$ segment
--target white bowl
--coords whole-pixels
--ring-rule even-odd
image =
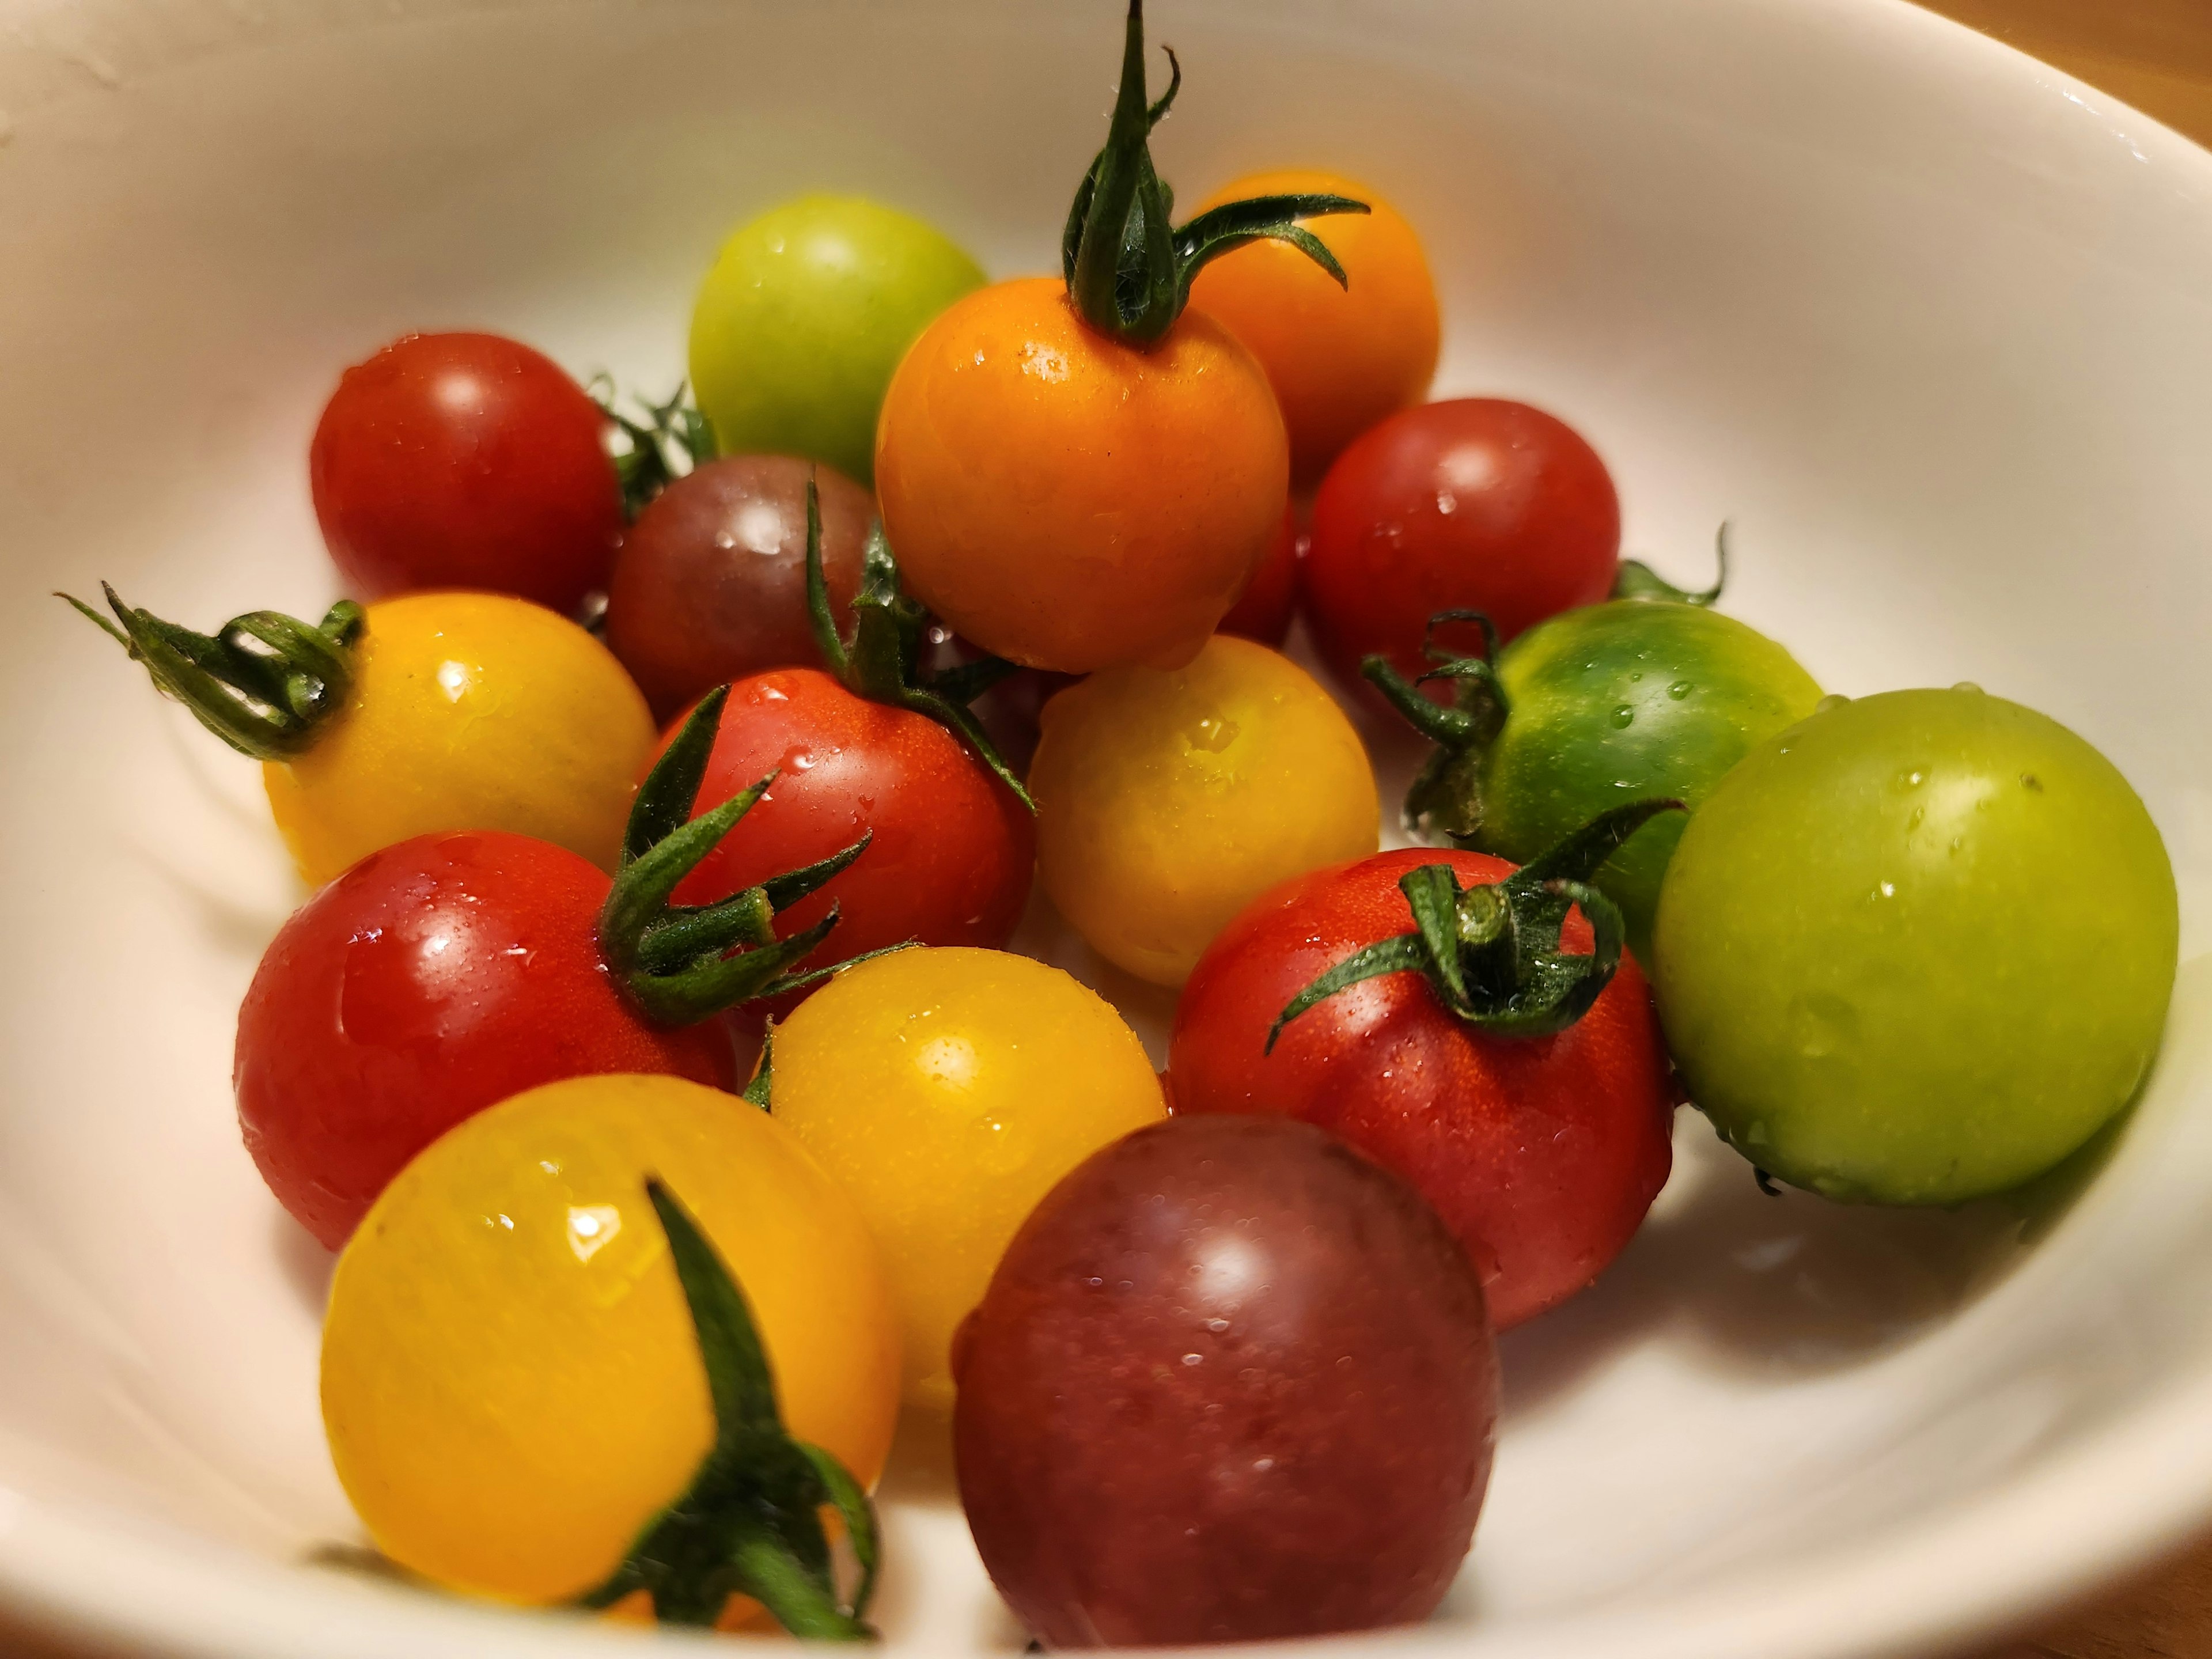
[[[112,579],[131,599],[204,626],[254,605],[313,610],[331,588],[305,490],[305,441],[338,368],[408,328],[489,325],[658,392],[678,376],[690,293],[726,225],[804,187],[865,189],[940,221],[1002,273],[1049,266],[1065,199],[1103,132],[1119,39],[1113,1],[665,0],[0,0],[0,544],[13,584],[0,737],[7,1068],[0,1100],[0,1607],[20,1630],[167,1655],[504,1655],[634,1651],[637,1635],[564,1616],[497,1613],[313,1565],[358,1534],[325,1459],[313,1381],[324,1259],[266,1196],[237,1142],[227,1085],[233,1011],[259,949],[295,897],[247,766],[218,750],[45,590]],[[2051,70],[1891,0],[1158,0],[1153,35],[1180,48],[1189,81],[1160,153],[1186,196],[1262,163],[1327,163],[1375,182],[1425,229],[1448,303],[1447,391],[1527,396],[1589,433],[1621,481],[1632,547],[1694,579],[1718,521],[1738,523],[1737,611],[1785,639],[1837,690],[1971,680],[2055,714],[2108,750],[2150,801],[2182,874],[2185,957],[2203,949],[2212,879],[2212,757],[2199,654],[2212,617],[2212,157]],[[1509,1407],[1495,1485],[1470,1565],[1437,1624],[1367,1644],[1475,1655],[1784,1659],[1924,1650],[2027,1615],[2175,1539],[2212,1511],[2212,968],[2184,968],[2165,1060],[2131,1127],[2086,1195],[1920,1215],[1770,1199],[1686,1112],[1676,1177],[1643,1234],[1595,1291],[1505,1342]],[[891,1480],[884,1626],[895,1648],[945,1652],[1017,1648],[925,1446]],[[2093,848],[2052,882],[2096,879]]]

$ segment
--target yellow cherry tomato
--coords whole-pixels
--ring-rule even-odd
[[[382,847],[422,834],[456,830],[502,830],[550,841],[612,870],[637,779],[650,759],[658,737],[644,698],[611,651],[576,623],[535,604],[503,595],[441,591],[370,604],[354,653],[354,684],[345,708],[304,752],[286,762],[264,762],[264,781],[275,819],[304,878],[318,886]]]
[[[1180,987],[1216,933],[1255,896],[1292,876],[1375,852],[1378,844],[1377,791],[1364,745],[1343,712],[1309,674],[1279,653],[1243,639],[1217,635],[1187,667],[1170,672],[1133,666],[1102,672],[1059,694],[1047,705],[1028,786],[1036,802],[1040,879],[1062,915],[1101,955],[1141,979]]]
[[[763,1339],[787,1431],[827,1449],[867,1486],[879,1474],[896,1419],[899,1360],[896,1320],[875,1247],[860,1213],[790,1133],[738,1097],[667,1076],[594,1076],[536,1088],[465,1121],[423,1152],[379,1198],[337,1262],[323,1337],[321,1384],[325,1424],[337,1474],[377,1546],[398,1564],[447,1587],[514,1602],[568,1601],[608,1578],[651,1517],[687,1489],[714,1436],[709,1393],[695,1329],[644,1180],[656,1175],[695,1218],[742,1289]]]
[[[1167,1114],[1159,1082],[1139,1041],[1109,1004],[1063,971],[1020,956],[977,948],[910,948],[850,968],[809,997],[775,1032],[771,1085],[773,1112],[857,1202],[880,1243],[902,1324],[908,1398],[930,1409],[949,1409],[953,1397],[949,1346],[958,1323],[980,1300],[1000,1255],[1030,1209],[1065,1174],[1097,1149]]]

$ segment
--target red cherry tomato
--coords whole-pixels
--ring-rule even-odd
[[[1281,526],[1255,568],[1237,602],[1218,625],[1218,631],[1231,633],[1273,647],[1282,646],[1297,605],[1301,554],[1296,503],[1286,508]]]
[[[1275,1018],[1313,980],[1364,947],[1412,929],[1400,877],[1420,864],[1449,863],[1465,884],[1498,882],[1515,866],[1483,854],[1416,849],[1388,853],[1297,878],[1250,906],[1208,947],[1178,1004],[1170,1054],[1170,1091],[1177,1112],[1282,1113],[1331,1128],[1412,1182],[1460,1237],[1482,1273],[1493,1319],[1501,1330],[1543,1311],[1589,1285],[1633,1234],[1670,1170],[1673,1093],[1650,996],[1642,974],[1629,957],[1583,1018],[1557,1036],[1528,1038],[1492,1036],[1455,1018],[1414,973],[1371,979],[1325,1000],[1285,1026],[1272,1055],[1263,1047]],[[1588,951],[1592,933],[1577,910],[1562,933],[1566,950]]]
[[[458,333],[407,336],[346,372],[321,416],[309,454],[313,501],[324,537],[348,592],[367,600],[419,589],[463,588],[514,593],[571,614],[589,592],[605,586],[623,531],[618,482],[604,444],[605,418],[581,386],[540,352],[496,335]]]
[[[1421,405],[1391,416],[1353,442],[1329,469],[1316,499],[1310,545],[1303,568],[1306,611],[1322,656],[1345,682],[1356,684],[1362,657],[1380,653],[1411,677],[1430,666],[1422,653],[1423,632],[1435,612],[1458,608],[1486,612],[1505,641],[1556,612],[1606,599],[1616,578],[1620,531],[1617,493],[1603,463],[1586,441],[1563,422],[1528,405],[1498,399],[1463,399]],[[1468,653],[1479,647],[1482,635],[1471,623],[1439,629],[1438,642]]]
[[[1026,906],[1035,858],[1030,813],[954,735],[926,716],[858,697],[823,671],[791,668],[754,676],[732,685],[697,799],[696,817],[775,770],[777,779],[744,820],[745,834],[726,840],[675,890],[677,903],[705,904],[834,854],[868,832],[873,838],[867,854],[777,919],[783,937],[817,922],[834,901],[841,908],[836,953],[846,957],[909,940],[933,945],[1003,946]]]
[[[574,1076],[619,1073],[666,1073],[728,1089],[736,1082],[729,1036],[718,1020],[682,1029],[657,1028],[627,1003],[602,959],[596,931],[611,880],[582,857],[546,842],[500,831],[419,836],[374,853],[318,893],[282,928],[263,957],[240,1011],[234,1073],[246,1147],[279,1201],[327,1247],[342,1245],[375,1197],[411,1158],[454,1124],[526,1088]]]

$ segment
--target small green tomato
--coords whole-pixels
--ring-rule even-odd
[[[2057,1164],[2119,1111],[2136,1091],[2157,1051],[2175,973],[2179,927],[2175,884],[2162,840],[2142,804],[2110,761],[2061,725],[2021,706],[1965,687],[1837,700],[1744,758],[1688,822],[1663,882],[1656,921],[1655,983],[1668,1039],[1691,1096],[1745,1157],[1780,1178],[1842,1200],[1948,1205],[2008,1188]]]
[[[723,453],[784,453],[819,460],[865,483],[872,479],[877,416],[893,371],[912,341],[951,302],[983,284],[985,275],[970,257],[931,225],[863,198],[811,194],[769,210],[738,228],[726,240],[695,302],[690,343],[690,384]]]

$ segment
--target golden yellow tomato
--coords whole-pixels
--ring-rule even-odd
[[[1098,672],[1048,703],[1028,786],[1036,801],[1040,878],[1059,911],[1101,955],[1141,979],[1180,987],[1216,933],[1252,899],[1290,877],[1375,852],[1378,844],[1377,790],[1363,744],[1343,712],[1309,674],[1279,653],[1249,641],[1217,635],[1188,667],[1170,672],[1133,666]]]
[[[319,885],[380,848],[422,834],[455,830],[502,830],[554,842],[611,871],[638,778],[651,757],[658,736],[643,696],[607,647],[572,621],[520,598],[447,591],[409,595],[366,606],[366,626],[353,649],[354,680],[346,707],[301,755],[264,763],[264,781],[274,817],[304,878]]]
[[[1156,1074],[1139,1039],[1109,1004],[1063,971],[1018,955],[972,948],[916,948],[869,960],[841,974],[804,1002],[775,1032],[772,1110],[859,1205],[879,1242],[902,1324],[908,1397],[932,1409],[949,1409],[953,1395],[948,1351],[957,1325],[979,1300],[1012,1235],[1045,1193],[1090,1153],[1166,1114]]]
[[[465,1121],[422,1152],[380,1197],[338,1261],[324,1330],[321,1388],[325,1428],[338,1476],[377,1546],[400,1565],[451,1588],[520,1603],[567,1601],[605,1581],[655,1513],[686,1490],[714,1434],[708,1388],[691,1319],[644,1180],[656,1175],[696,1218],[744,1291],[766,1350],[788,1432],[828,1449],[866,1485],[879,1474],[896,1419],[899,1367],[896,1323],[874,1245],[859,1212],[787,1131],[738,1097],[670,1077],[599,1075],[533,1089]]]

